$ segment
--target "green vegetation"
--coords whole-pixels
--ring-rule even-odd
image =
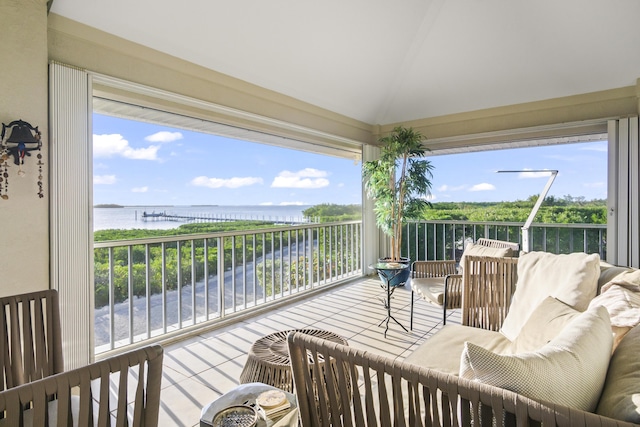
[[[480,222],[525,222],[537,199],[536,194],[525,201],[490,203],[469,203],[463,202],[453,203],[441,202],[432,204],[431,208],[423,210],[422,220],[450,220]],[[573,223],[596,224],[606,224],[606,200],[585,201],[584,198],[576,198],[568,195],[561,198],[556,198],[552,196],[546,198],[536,216],[533,222],[548,223]]]
[[[157,237],[173,236],[222,232],[232,231],[249,230],[274,227],[277,226],[270,222],[254,221],[234,221],[230,222],[196,223],[184,224],[175,229],[161,230],[133,229],[113,229],[94,231],[94,242],[137,239]]]
[[[165,271],[162,270],[163,258],[163,246],[159,244],[148,244],[150,293],[155,294],[162,290],[164,277],[164,285],[167,290],[176,290],[179,282],[183,287],[192,283],[192,274],[195,273],[196,281],[204,279],[205,269],[205,239],[184,240],[180,243],[172,242],[164,244]],[[102,230],[94,233],[95,242],[125,240],[167,236],[186,235],[274,227],[274,224],[251,221],[238,221],[225,223],[206,223],[186,224],[171,230]],[[126,247],[114,247],[111,254],[113,270],[114,302],[121,302],[127,299],[129,282],[129,265],[131,261],[133,295],[142,296],[146,294],[145,244],[131,246],[131,257]],[[273,239],[273,233],[266,231],[249,235],[245,238],[224,237],[219,240],[224,250],[224,270],[231,269],[235,258],[235,264],[241,263],[244,256],[255,251],[259,254],[263,254],[263,247],[267,253],[280,249],[280,239]],[[109,302],[109,248],[99,248],[94,251],[95,299],[96,307],[102,307]],[[206,239],[207,251],[206,265],[210,276],[218,273],[218,239]],[[195,264],[191,264],[192,249],[195,256]],[[178,270],[178,257],[181,261]]]
[[[311,218],[319,218],[320,222],[332,222],[356,220],[360,220],[362,217],[362,206],[354,204],[349,205],[327,204],[319,204],[303,210],[303,216]]]

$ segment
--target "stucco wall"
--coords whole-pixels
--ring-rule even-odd
[[[49,170],[47,142],[48,102],[48,85],[47,20],[45,0],[1,0],[0,5],[0,55],[2,59],[0,69],[0,122],[7,124],[14,120],[21,119],[39,127],[43,136],[44,146],[42,152],[45,164],[44,177],[44,198],[39,198],[37,182],[38,172],[35,155],[26,158],[23,168],[27,176],[17,177],[18,168],[10,159],[8,200],[0,200],[0,294],[4,295],[49,288],[49,255],[48,174]]]

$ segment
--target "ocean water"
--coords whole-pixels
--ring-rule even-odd
[[[171,229],[190,222],[186,220],[169,220],[153,219],[143,220],[143,213],[152,214],[164,213],[177,216],[194,216],[211,218],[215,217],[236,220],[255,220],[274,221],[301,222],[304,216],[302,212],[311,205],[273,206],[263,206],[255,205],[253,206],[142,206],[115,208],[93,208],[93,216],[94,231],[109,229]]]

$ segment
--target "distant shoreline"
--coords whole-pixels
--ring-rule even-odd
[[[124,206],[116,204],[98,204],[93,207],[95,208],[124,208]]]

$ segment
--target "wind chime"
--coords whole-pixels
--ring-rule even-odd
[[[25,158],[32,156],[31,151],[37,150],[38,182],[38,197],[43,199],[43,168],[44,164],[41,150],[42,144],[40,131],[27,122],[21,120],[17,120],[6,125],[2,123],[2,131],[0,135],[0,198],[4,200],[8,200],[9,174],[9,159],[13,156],[13,163],[18,166],[18,176],[22,177],[26,176],[26,172],[22,168]]]

